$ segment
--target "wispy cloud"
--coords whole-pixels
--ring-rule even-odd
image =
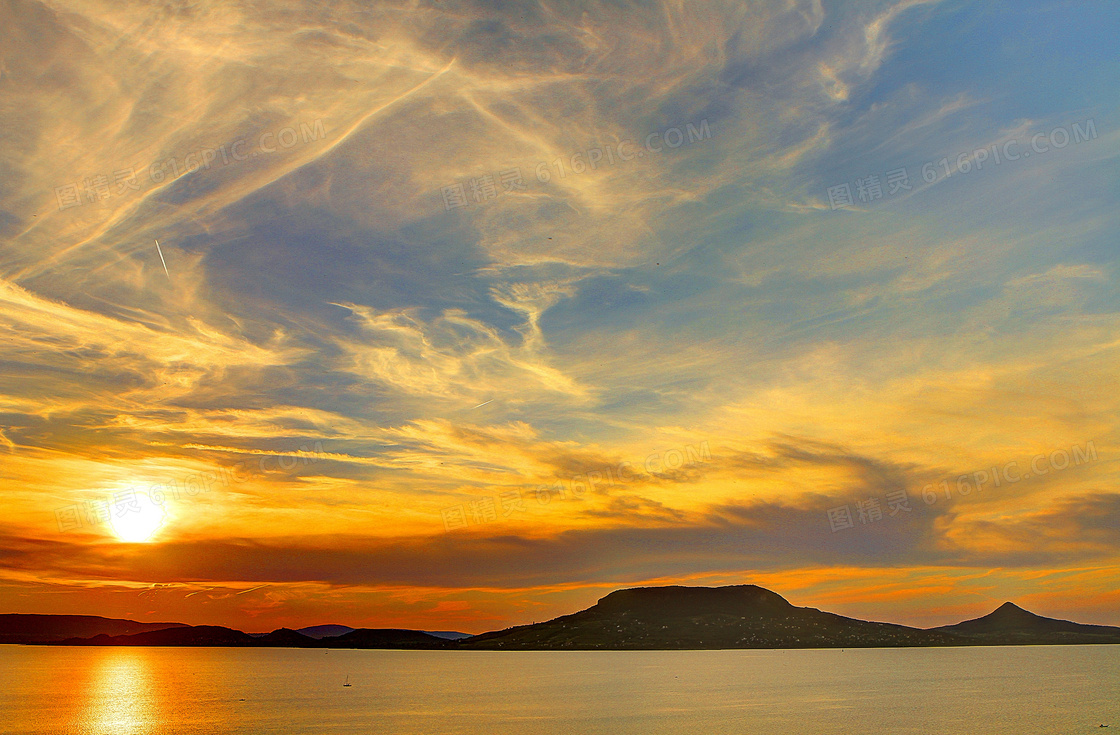
[[[316,602],[343,602],[367,619],[408,617],[495,626],[566,610],[614,584],[690,579],[795,581],[841,605],[883,604],[920,619],[914,584],[949,596],[937,616],[978,608],[1011,589],[1052,603],[1081,570],[1105,568],[1120,555],[1100,518],[1110,519],[1119,435],[1113,11],[1060,2],[1045,14],[932,0],[495,4],[290,3],[282,9],[220,1],[132,6],[104,1],[9,3],[0,10],[0,603],[77,610],[85,602],[124,612],[138,590],[195,620],[317,622]],[[321,460],[297,473],[256,473],[249,481],[173,510],[157,541],[137,548],[119,546],[104,530],[58,537],[53,510],[107,492],[324,444]],[[927,482],[1093,441],[1102,459],[1068,472],[917,509],[865,533],[832,534],[826,511],[873,495],[916,493]],[[439,511],[451,505],[524,492],[630,462],[633,477],[447,534]],[[961,174],[956,157],[1093,120],[1093,139]],[[825,190],[836,184],[907,168],[911,188],[832,211]],[[709,442],[711,460],[685,468],[644,467],[669,449]],[[1108,572],[1086,572],[1087,609],[1104,610]],[[1043,568],[1051,581],[1031,587],[1024,569]]]

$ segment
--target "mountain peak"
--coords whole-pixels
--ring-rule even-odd
[[[1016,619],[1029,618],[1036,618],[1041,617],[1020,607],[1009,601],[1004,603],[986,617],[991,618],[1012,618]]]
[[[933,629],[990,643],[1033,643],[1038,644],[1071,643],[1120,642],[1120,628],[1077,624],[1070,621],[1044,617],[1026,610],[1010,602],[1006,602],[994,611],[981,617],[956,624]]]

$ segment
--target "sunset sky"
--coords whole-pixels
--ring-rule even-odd
[[[12,0],[0,5],[0,613],[76,613],[265,630],[322,623],[480,632],[572,613],[620,586],[759,583],[796,603],[867,619],[931,626],[979,616],[1009,599],[1041,615],[1120,625],[1120,77],[1120,6],[1112,0],[660,2],[311,2]]]

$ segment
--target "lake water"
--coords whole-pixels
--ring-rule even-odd
[[[761,651],[589,652],[482,652],[197,648],[81,648],[4,646],[0,646],[0,733],[25,734],[139,735],[360,733],[529,735],[774,734],[1056,734],[1099,732],[1102,722],[1120,732],[1120,646]]]

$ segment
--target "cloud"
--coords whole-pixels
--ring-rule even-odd
[[[540,314],[545,308],[528,301],[507,298],[498,301],[527,315],[520,344],[514,343],[492,326],[470,317],[462,310],[448,310],[426,324],[414,310],[378,313],[369,308],[351,304],[338,305],[351,311],[360,324],[363,341],[346,340],[339,344],[348,362],[344,367],[364,378],[392,390],[412,395],[467,402],[508,391],[519,384],[530,391],[551,391],[579,400],[586,398],[586,390],[548,363],[539,323]]]
[[[972,519],[953,530],[952,535],[975,549],[978,564],[997,566],[1043,566],[1063,560],[1075,560],[1081,563],[1115,557],[1120,546],[1120,533],[1116,524],[1120,517],[1120,493],[1096,492],[1088,494],[1063,497],[1042,507],[1016,513],[994,512],[983,518]]]
[[[272,7],[211,1],[130,6],[98,0],[57,4],[17,0],[1,9],[3,108],[0,117],[0,431],[11,582],[100,602],[153,582],[201,587],[188,603],[266,619],[309,614],[316,596],[402,616],[439,606],[438,594],[488,594],[487,620],[505,621],[619,582],[787,573],[818,579],[843,565],[865,599],[902,598],[903,580],[968,586],[982,564],[1049,565],[1053,574],[1111,558],[1116,544],[1092,519],[1107,517],[1117,469],[1108,459],[969,498],[956,498],[832,534],[827,510],[904,490],[916,499],[925,485],[1094,440],[1104,458],[1120,437],[1117,417],[1114,116],[1100,105],[1115,85],[1095,73],[1111,48],[1096,10],[1040,14],[912,0],[650,3],[342,3]],[[282,456],[319,441],[323,458],[295,473],[266,472],[176,508],[158,543],[125,550],[96,529],[60,536],[52,511],[111,490]],[[922,169],[958,155],[1092,119],[1099,136],[1064,148],[927,182]],[[448,535],[439,511],[517,490],[533,501],[523,513]],[[826,188],[903,167],[913,188],[833,212]],[[633,474],[542,505],[535,491],[625,464]],[[676,468],[646,466],[646,458],[708,442],[711,457]],[[898,571],[884,587],[862,575],[887,564]],[[1022,39],[1047,40],[1025,57]],[[964,593],[952,605],[980,605]]]

